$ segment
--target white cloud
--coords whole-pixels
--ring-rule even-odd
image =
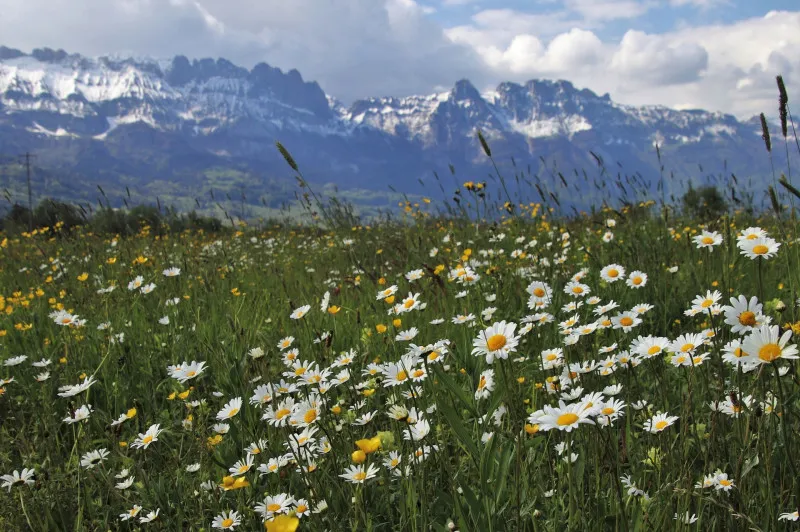
[[[507,47],[516,36],[528,34],[535,35],[539,38],[549,38],[571,29],[581,24],[580,19],[570,16],[566,11],[538,14],[523,13],[510,9],[490,9],[480,11],[472,16],[470,24],[450,28],[445,30],[445,34],[455,41],[478,48],[489,46]]]
[[[719,6],[728,5],[732,2],[729,0],[669,0],[670,5],[678,7],[689,5],[702,9],[708,9]]]
[[[490,62],[495,62],[498,67],[508,69],[512,72],[519,74],[525,74],[531,72],[562,74],[564,72],[590,67],[602,58],[603,45],[599,38],[590,31],[575,29],[568,32],[558,35],[545,47],[537,37],[529,34],[517,35],[505,51],[495,49],[485,58]]]
[[[555,35],[534,30],[536,23],[530,17],[507,10],[495,11],[473,17],[473,25],[450,29],[447,35],[458,42],[472,44],[491,71],[490,79],[522,82],[536,77],[563,78],[599,93],[609,92],[615,100],[636,105],[658,104],[726,111],[747,118],[762,111],[775,115],[775,75],[783,74],[789,92],[800,98],[800,57],[795,51],[800,48],[800,12],[777,12],[733,23],[688,27],[662,34],[651,34],[631,29],[617,42],[601,42],[595,33],[584,29],[561,30]],[[552,27],[572,23],[562,15],[552,19]]]
[[[224,57],[248,68],[260,60],[285,69],[297,68],[305,78],[318,81],[325,91],[346,101],[369,95],[400,95],[432,92],[465,77],[486,88],[507,80],[519,82],[538,77],[567,79],[600,93],[610,92],[617,101],[634,104],[657,103],[723,110],[743,116],[775,110],[775,74],[783,73],[792,99],[800,101],[800,12],[778,12],[732,23],[686,26],[659,35],[640,31],[635,19],[654,5],[668,5],[664,0],[539,0],[554,9],[537,15],[506,9],[488,9],[476,12],[466,24],[446,29],[426,14],[426,6],[463,3],[468,0],[425,1],[425,6],[413,0],[271,0],[49,0],[0,0],[3,4],[0,31],[3,44],[27,50],[45,46],[93,55],[124,53],[162,57],[183,54],[193,57]],[[612,20],[628,19],[631,29],[617,40],[601,39],[603,25]],[[719,0],[668,0],[673,4],[711,5]]]
[[[471,47],[455,43],[444,35],[443,29],[427,16],[424,7],[411,0],[291,0],[264,0],[257,2],[241,0],[82,0],[3,0],[0,28],[3,44],[27,50],[47,46],[93,55],[124,53],[162,57],[183,54],[192,57],[223,57],[248,67],[261,61],[286,69],[297,68],[305,78],[319,81],[324,90],[346,101],[369,95],[398,95],[427,92],[434,85],[450,85],[461,77],[480,78],[482,65]]]
[[[566,0],[564,6],[571,10],[578,13],[588,21],[604,21],[620,19],[635,18],[644,14],[649,8],[653,6],[653,2],[644,2],[637,0]]]
[[[708,54],[702,46],[694,42],[686,42],[676,41],[667,36],[649,35],[639,31],[629,30],[624,36],[618,48],[611,59],[610,66],[612,71],[645,87],[655,85],[668,86],[696,81],[708,65]]]

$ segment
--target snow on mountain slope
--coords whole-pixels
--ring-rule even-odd
[[[0,46],[0,116],[13,116],[25,130],[47,136],[84,137],[103,142],[122,125],[140,123],[161,131],[181,132],[198,138],[228,132],[236,137],[258,138],[281,131],[347,138],[354,134],[384,134],[429,148],[444,144],[450,145],[474,138],[474,129],[482,129],[489,140],[516,137],[521,139],[574,138],[590,134],[603,145],[650,145],[654,142],[688,144],[710,139],[725,139],[750,134],[750,127],[725,114],[691,110],[681,111],[659,106],[638,107],[614,103],[608,95],[599,96],[588,89],[577,89],[568,81],[532,80],[523,84],[503,82],[495,90],[482,94],[467,80],[458,81],[451,91],[428,95],[363,99],[346,106],[326,93],[314,82],[305,82],[296,70],[285,72],[262,63],[247,71],[223,59],[189,60],[181,55],[170,60],[118,57],[90,58],[47,49],[35,50],[29,55]]]
[[[308,107],[281,99],[279,92],[290,92],[307,84],[298,77],[287,76],[285,80],[275,76],[267,81],[285,81],[284,87],[259,79],[259,74],[273,74],[265,69],[249,71],[243,69],[232,72],[213,72],[219,62],[197,67],[185,83],[173,85],[167,79],[180,64],[176,59],[171,63],[148,60],[141,62],[103,58],[90,59],[71,55],[55,61],[45,61],[32,56],[23,56],[0,61],[0,109],[6,113],[48,112],[80,118],[91,116],[115,117],[117,124],[143,122],[155,128],[175,129],[186,123],[201,123],[205,131],[212,132],[220,126],[243,118],[266,122],[277,121],[281,127],[302,130],[308,127],[317,131],[326,131],[328,116],[316,116],[313,106],[320,102],[310,101]],[[324,102],[324,93],[320,90],[318,96]],[[95,138],[103,132],[95,132]]]

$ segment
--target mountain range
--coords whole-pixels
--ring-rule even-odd
[[[295,197],[294,175],[274,145],[278,140],[290,151],[310,185],[339,192],[364,204],[384,204],[405,194],[449,197],[464,180],[484,181],[499,170],[517,197],[535,201],[555,195],[584,208],[589,202],[661,194],[676,196],[688,186],[738,176],[737,182],[756,191],[772,176],[758,116],[746,121],[718,112],[624,105],[565,81],[531,80],[524,84],[505,82],[482,94],[469,80],[460,80],[447,92],[421,96],[365,98],[346,105],[324,92],[316,82],[304,80],[297,70],[284,71],[261,62],[249,70],[224,59],[191,60],[181,55],[168,60],[112,56],[95,58],[44,48],[28,53],[0,46],[0,183],[12,196],[23,192],[24,176],[17,155],[27,152],[35,153],[34,187],[36,195],[90,201],[98,197],[98,184],[114,204],[129,195],[141,201],[170,201],[184,208],[218,202],[223,196],[232,201],[275,208]],[[475,133],[480,130],[489,144],[497,170],[486,155]],[[783,168],[786,162],[783,149],[773,149],[776,167]],[[778,127],[770,125],[777,144]]]

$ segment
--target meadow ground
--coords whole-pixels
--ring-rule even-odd
[[[406,206],[405,221],[325,230],[313,227],[243,228],[215,234],[187,231],[169,234],[148,226],[127,238],[50,228],[20,235],[0,235],[0,471],[0,529],[7,530],[374,530],[774,530],[793,524],[800,501],[797,349],[793,332],[800,333],[798,224],[787,212],[755,219],[739,212],[704,225],[679,217],[667,218],[651,203],[558,222],[538,205],[525,205],[494,223],[431,217],[423,204]]]

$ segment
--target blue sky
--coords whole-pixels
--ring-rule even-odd
[[[223,57],[248,68],[261,61],[285,69],[297,68],[305,79],[315,80],[329,94],[347,103],[367,96],[400,96],[448,91],[458,79],[469,78],[481,91],[490,91],[502,81],[523,82],[532,79],[566,79],[600,94],[608,92],[615,101],[634,105],[655,104],[681,108],[702,108],[747,118],[762,111],[775,114],[775,75],[783,74],[791,97],[800,98],[800,0],[258,0],[3,0],[3,15],[0,19],[0,44],[27,50],[47,46],[90,55],[131,54],[168,58],[179,53],[193,58]]]
[[[651,2],[634,1],[629,4],[638,4],[643,11],[642,15],[618,18],[609,21],[595,32],[603,39],[619,39],[629,29],[634,28],[653,33],[662,33],[689,25],[704,25],[727,24],[743,19],[762,16],[768,11],[797,10],[800,6],[798,0],[773,0],[687,1],[681,5],[664,0]],[[557,0],[456,0],[452,2],[439,2],[435,1],[419,2],[425,6],[431,8],[430,17],[446,27],[468,24],[472,15],[484,10],[495,9],[509,9],[522,13],[536,14],[555,13],[566,11],[570,12],[576,20],[580,20],[580,13],[569,8],[567,3]]]

